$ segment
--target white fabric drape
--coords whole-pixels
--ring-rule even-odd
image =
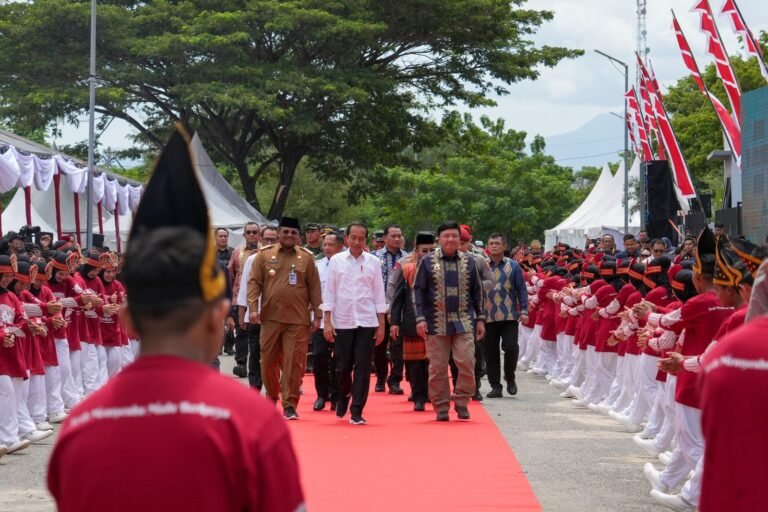
[[[52,183],[56,168],[56,162],[54,158],[40,158],[36,155],[33,156],[34,166],[34,180],[35,188],[40,191],[47,191]]]
[[[80,168],[72,162],[59,155],[55,155],[56,163],[57,163],[59,172],[67,177],[68,184],[71,191],[81,194],[85,191],[87,185],[86,172],[86,168]]]
[[[143,187],[141,186],[125,185],[129,192],[128,205],[129,209],[134,213],[138,207],[143,191]]]
[[[127,185],[122,185],[118,184],[117,188],[118,206],[118,215],[125,215],[129,210],[129,199],[130,193],[128,189],[130,187]]]
[[[111,180],[106,177],[104,185],[104,196],[102,205],[105,210],[110,213],[114,213],[117,197],[117,188],[118,184],[117,180]]]
[[[34,158],[32,154],[25,154],[18,151],[15,147],[11,147],[9,150],[17,160],[19,167],[19,171],[18,186],[24,188],[31,186],[34,178]]]
[[[5,193],[16,187],[19,180],[20,169],[19,164],[15,156],[15,148],[9,146],[6,151],[0,154],[0,192]]]
[[[93,176],[93,186],[90,192],[91,201],[96,204],[103,199],[105,190],[105,183],[104,183],[106,176],[102,173],[102,174]]]

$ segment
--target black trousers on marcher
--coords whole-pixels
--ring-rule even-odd
[[[408,373],[413,399],[414,402],[426,403],[428,399],[428,377],[429,361],[425,359],[423,360],[405,361],[405,366]]]
[[[403,369],[404,365],[403,358],[402,336],[398,337],[397,340],[392,340],[387,334],[384,341],[379,345],[374,347],[373,354],[373,359],[378,381],[385,381],[391,386],[394,384],[400,385],[403,379]],[[389,333],[390,323],[386,320],[385,329],[385,333]],[[387,352],[389,347],[389,359]],[[391,361],[391,372],[390,369],[390,359]]]
[[[362,414],[369,393],[371,369],[370,363],[375,343],[375,327],[360,327],[353,329],[336,329],[335,352],[337,381],[340,398],[352,396],[349,410],[353,414]]]
[[[314,363],[314,368],[313,372],[315,384],[315,388],[318,396],[327,400],[334,400],[338,395],[338,383],[336,375],[336,364],[334,350],[334,344],[326,341],[321,328],[312,335],[312,351]]]
[[[515,372],[519,354],[518,335],[518,322],[513,320],[486,323],[486,333],[484,343],[488,380],[491,387],[499,389],[502,387],[500,379],[501,366],[500,359],[500,346],[504,353],[503,371],[505,381],[510,384],[515,384]]]
[[[260,359],[260,324],[246,324],[247,329],[245,330],[246,340],[246,345],[248,352],[248,366],[247,368],[249,385],[253,388],[258,389],[260,392],[263,386]]]
[[[234,344],[235,352],[234,357],[236,365],[245,367],[247,365],[249,350],[249,340],[248,331],[250,324],[246,324],[246,328],[244,329],[239,326],[236,328],[236,332]]]

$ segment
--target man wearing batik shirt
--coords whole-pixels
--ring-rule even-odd
[[[187,511],[242,510],[272,512],[293,512],[305,509],[297,464],[288,429],[269,401],[207,366],[219,351],[223,319],[229,314],[230,304],[224,297],[226,281],[216,259],[205,199],[197,178],[188,137],[177,131],[161,154],[134,218],[121,276],[130,300],[122,313],[128,329],[141,337],[140,357],[74,409],[61,430],[48,467],[48,487],[61,512],[91,510],[134,511],[183,510]]]
[[[448,361],[452,354],[459,373],[453,396],[458,419],[470,419],[468,403],[475,392],[473,319],[476,321],[475,335],[481,340],[485,334],[484,295],[475,259],[459,251],[460,230],[458,223],[449,220],[438,227],[439,249],[423,258],[418,268],[413,288],[418,334],[427,340],[427,355],[430,361],[429,374],[429,393],[438,421],[448,421],[451,397],[451,392],[448,374]]]
[[[376,393],[385,391],[385,382],[389,387],[389,394],[400,395],[404,393],[400,385],[403,378],[403,358],[402,337],[389,341],[385,335],[385,340],[374,348],[374,362],[377,378],[375,389]],[[401,248],[403,237],[401,228],[395,225],[390,225],[385,228],[383,235],[385,246],[373,253],[380,261],[385,288],[391,286],[390,277],[397,264],[403,257],[409,254]],[[388,346],[392,365],[390,372],[387,356]],[[390,327],[388,319],[384,330],[388,334]]]
[[[524,277],[519,265],[513,260],[504,256],[505,244],[502,234],[494,233],[489,237],[488,248],[490,255],[490,269],[495,286],[489,291],[486,309],[486,338],[484,344],[488,378],[492,390],[486,396],[490,398],[499,398],[503,395],[500,379],[500,360],[499,345],[504,351],[504,376],[507,386],[507,392],[511,395],[518,393],[514,374],[519,353],[518,338],[518,320],[522,319],[523,323],[527,322],[528,295]]]

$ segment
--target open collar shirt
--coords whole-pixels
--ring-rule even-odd
[[[380,260],[372,254],[365,252],[356,258],[348,251],[333,255],[327,267],[326,281],[323,291],[323,303],[321,307],[322,311],[330,311],[334,329],[354,329],[360,327],[379,327],[378,314],[386,313],[388,309],[386,300]],[[318,264],[322,265],[322,259]]]

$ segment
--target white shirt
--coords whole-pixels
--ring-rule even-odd
[[[328,269],[330,261],[326,256],[321,259],[316,261],[316,266],[318,273],[321,286],[321,294],[324,302],[326,295],[326,289]],[[324,328],[324,320],[325,319],[321,318],[321,324],[320,329]]]
[[[235,299],[235,305],[247,308],[246,309],[245,314],[245,319],[246,323],[249,323],[249,311],[247,297],[248,282],[251,271],[252,265],[255,259],[257,252],[248,257],[243,265],[243,270],[241,274],[241,279],[237,297]]]
[[[364,252],[357,259],[348,251],[334,255],[330,260],[327,270],[326,282],[323,291],[323,299],[322,310],[331,312],[334,327],[340,329],[353,329],[359,327],[379,327],[378,314],[387,313],[388,308],[385,297],[385,293],[380,260],[372,254]]]

